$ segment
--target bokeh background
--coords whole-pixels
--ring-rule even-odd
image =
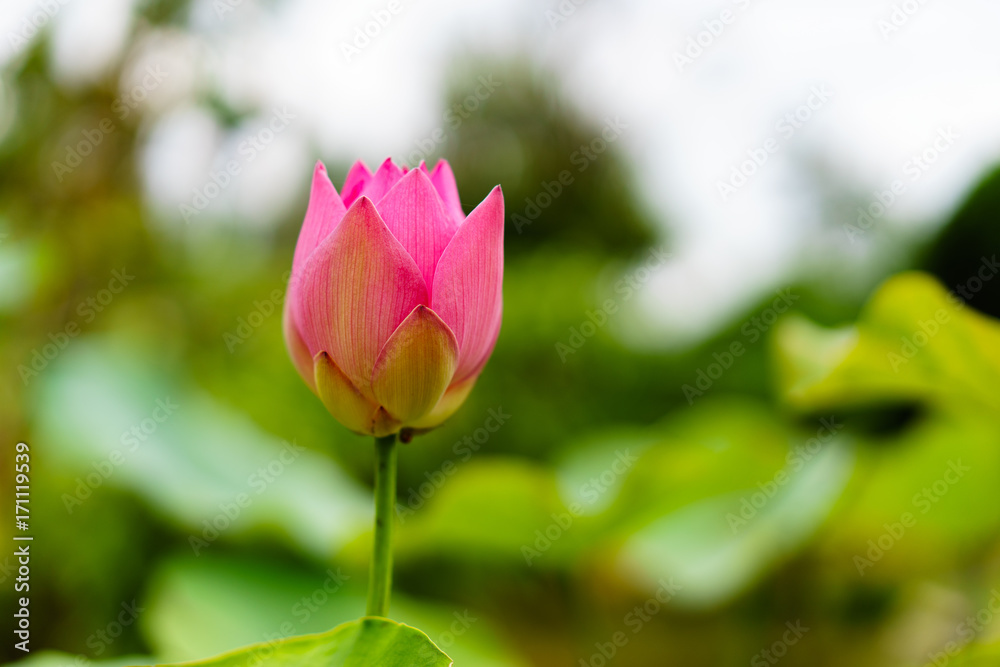
[[[337,425],[296,375],[281,342],[281,303],[314,160],[323,158],[338,186],[353,160],[452,161],[467,213],[499,182],[507,204],[505,319],[495,354],[466,406],[448,424],[401,449],[393,617],[423,629],[462,667],[731,665],[892,666],[1000,663],[1000,323],[1000,171],[999,7],[982,1],[795,0],[403,0],[342,3],[303,0],[4,0],[0,12],[0,412],[5,543],[16,533],[11,516],[14,442],[32,445],[32,655],[27,659],[6,640],[0,650],[5,663],[78,667],[190,660],[279,637],[325,630],[362,614],[370,536],[372,444]],[[3,609],[15,606],[11,548],[0,557]]]

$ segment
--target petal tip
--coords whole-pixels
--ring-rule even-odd
[[[370,210],[373,212],[378,213],[374,202],[366,195],[361,195],[352,203],[351,208],[356,208]]]
[[[437,193],[429,174],[425,169],[418,168],[412,170],[406,174],[403,178],[415,178],[419,179],[429,188],[429,192]],[[411,174],[416,174],[412,176]],[[438,195],[439,199],[440,195]]]
[[[363,159],[359,159],[351,166],[351,171],[355,171],[366,174],[370,176],[372,172]]]

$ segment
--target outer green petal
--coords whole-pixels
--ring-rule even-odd
[[[408,426],[418,431],[428,430],[437,427],[449,418],[462,406],[475,385],[478,378],[477,374],[449,387],[433,409],[423,417],[410,423]]]
[[[372,388],[377,401],[395,418],[405,424],[425,416],[438,403],[454,376],[458,360],[458,344],[454,334],[435,312],[426,306],[418,305],[396,329],[385,344],[375,364],[372,376]]]
[[[314,359],[315,381],[320,398],[332,416],[350,430],[366,435],[374,435],[374,425],[379,406],[368,400],[353,384],[334,362],[326,352],[319,352]]]

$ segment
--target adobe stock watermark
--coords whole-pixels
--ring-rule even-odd
[[[404,8],[401,0],[389,0],[383,8],[371,11],[369,19],[363,25],[355,27],[353,38],[350,42],[341,41],[340,48],[342,54],[349,65],[356,58],[383,33]]]
[[[750,8],[755,0],[733,0],[732,4],[738,11],[728,8],[722,10],[717,16],[703,21],[701,30],[687,39],[683,48],[674,52],[673,59],[678,72],[683,73],[686,68],[692,65],[721,38],[728,28],[736,22],[742,12]]]
[[[273,315],[281,312],[287,291],[286,287],[274,288],[264,300],[254,300],[252,310],[244,317],[237,317],[236,324],[233,330],[223,333],[222,338],[228,350],[231,354],[241,345],[251,338],[254,333]],[[291,275],[291,271],[287,271],[282,278],[283,285],[287,285]]]
[[[968,278],[965,282],[954,287],[954,294],[961,296],[963,300],[961,306],[955,305],[957,309],[972,301],[975,297],[984,287],[986,283],[991,281],[1000,271],[1000,263],[998,263],[997,257],[994,253],[991,258],[981,257],[981,264],[975,275]]]
[[[251,163],[274,142],[277,137],[288,128],[297,117],[285,107],[273,109],[272,115],[255,131],[246,136],[238,145],[236,151],[238,158],[229,159],[219,170],[210,170],[207,181],[201,186],[194,189],[189,203],[180,203],[178,210],[185,223],[189,223],[202,212],[229,187],[235,177],[239,176],[245,166]]]
[[[12,574],[17,573],[17,562],[12,562],[10,556],[5,555],[2,564],[0,564],[0,584],[6,583]]]
[[[909,189],[910,184],[917,183],[956,142],[961,137],[952,126],[938,128],[934,139],[926,148],[907,159],[902,166],[902,176],[893,180],[886,189],[874,192],[871,200],[866,205],[857,207],[857,216],[855,224],[844,224],[844,230],[850,242],[855,243],[878,221],[884,218],[890,210]]]
[[[843,429],[843,424],[839,424],[833,417],[820,419],[821,426],[814,437],[797,446],[787,454],[785,459],[786,467],[780,470],[769,480],[757,484],[758,491],[741,499],[738,513],[731,512],[726,515],[727,522],[734,535],[750,524],[777,493],[783,487],[811,460]]]
[[[343,586],[351,577],[343,573],[338,566],[335,573],[331,568],[326,571],[327,576],[323,583],[308,596],[304,596],[294,604],[291,610],[291,614],[297,621],[299,625],[303,625],[330,600],[332,596],[339,592]],[[286,636],[291,636],[295,632],[291,632]]]
[[[910,335],[900,337],[901,343],[897,350],[888,352],[886,356],[892,370],[897,373],[936,337],[941,330],[951,322],[952,313],[944,308],[939,308],[927,320],[918,320],[917,327]],[[962,310],[1000,271],[1000,264],[994,254],[992,258],[982,257],[980,266],[977,272],[963,283],[955,286],[954,290],[948,293],[947,299],[953,311]]]
[[[893,371],[898,374],[901,368],[907,364],[941,331],[942,327],[948,324],[951,320],[951,314],[944,308],[937,309],[932,318],[918,321],[918,328],[908,336],[901,337],[901,345],[896,352],[890,351],[885,355]]]
[[[581,484],[575,496],[583,498],[583,503],[574,502],[569,505],[566,512],[551,514],[552,523],[544,528],[535,530],[535,542],[521,546],[521,553],[528,567],[545,553],[572,527],[574,520],[584,515],[586,508],[594,504],[632,468],[639,458],[631,454],[629,449],[615,451],[614,459],[602,473]]]
[[[450,106],[442,115],[442,124],[437,126],[425,136],[413,142],[415,148],[406,155],[406,162],[411,165],[416,165],[438,152],[438,148],[449,141],[449,134],[458,130],[464,122],[483,105],[502,84],[493,74],[478,76],[477,81],[478,85],[465,97]]]
[[[327,569],[325,580],[309,594],[302,597],[294,603],[290,610],[291,618],[287,618],[272,632],[267,632],[262,635],[262,642],[251,650],[249,659],[246,664],[258,665],[272,658],[276,649],[280,642],[301,633],[300,628],[327,604],[343,587],[350,577],[337,568],[337,570]]]
[[[786,629],[781,638],[753,656],[750,661],[751,667],[765,667],[776,664],[787,654],[790,648],[796,645],[810,629],[802,625],[801,620],[797,620],[793,623],[790,621],[785,624]]]
[[[99,657],[123,634],[124,630],[134,624],[145,608],[138,606],[134,599],[129,603],[122,602],[121,610],[114,619],[104,627],[97,630],[87,638],[86,645],[92,650],[95,657]]]
[[[575,182],[576,175],[584,172],[619,139],[629,126],[617,117],[605,117],[605,123],[598,135],[589,142],[581,145],[569,157],[569,164],[576,169],[564,169],[551,181],[543,181],[536,196],[525,198],[525,207],[522,212],[513,214],[511,220],[518,234],[523,233],[523,228],[530,225],[541,216],[542,212],[564,193],[566,189]]]
[[[27,16],[23,17],[19,24],[8,33],[8,39],[11,49],[11,55],[18,55],[38,33],[43,30],[62,8],[70,2],[70,0],[37,0],[35,7]]]
[[[218,20],[223,20],[226,16],[226,15],[235,11],[244,3],[244,0],[213,0],[212,6]]]
[[[714,361],[704,368],[697,369],[695,380],[690,384],[684,384],[681,388],[689,406],[694,404],[696,398],[703,396],[747,351],[747,346],[756,343],[778,320],[780,315],[786,312],[799,297],[786,288],[776,292],[776,297],[771,304],[757,315],[748,319],[742,324],[740,331],[746,342],[734,340],[721,352],[712,353]]]
[[[95,150],[110,135],[117,130],[116,120],[106,116],[93,127],[80,130],[78,142],[65,146],[65,156],[63,161],[52,161],[51,166],[58,183],[62,183],[65,177],[73,173]],[[150,65],[140,82],[114,100],[111,107],[118,121],[123,121],[147,99],[150,93],[156,89],[168,75],[159,65]]]
[[[396,502],[396,513],[400,523],[404,523],[407,518],[415,514],[428,500],[434,496],[457,471],[460,464],[468,462],[512,416],[499,407],[489,409],[483,425],[453,444],[452,451],[453,457],[445,460],[434,472],[428,471],[424,474],[425,480],[416,487],[410,487],[406,493],[405,502]]]
[[[252,505],[254,500],[262,494],[297,460],[305,449],[293,442],[284,444],[279,453],[267,463],[248,476],[246,483],[248,491],[240,492],[228,502],[218,504],[219,512],[202,522],[202,530],[199,535],[191,534],[188,540],[194,554],[198,556],[213,543],[238,520],[248,507]]]
[[[942,646],[940,651],[932,651],[927,654],[928,660],[924,667],[944,667],[966,647],[989,627],[1000,613],[1000,591],[994,588],[990,592],[990,597],[985,605],[974,614],[969,615],[956,626],[953,639],[948,641]]]
[[[865,576],[866,570],[871,568],[906,535],[908,531],[917,525],[919,516],[927,514],[941,501],[954,485],[964,478],[971,468],[963,464],[960,459],[956,461],[948,461],[946,469],[941,478],[923,488],[911,498],[911,502],[915,512],[908,511],[901,514],[897,522],[883,524],[884,532],[877,537],[868,541],[868,549],[863,555],[859,554],[853,557],[853,562],[860,576]]]
[[[617,296],[607,298],[597,308],[585,312],[586,318],[578,325],[569,327],[569,336],[565,342],[559,340],[555,345],[555,349],[561,361],[565,364],[570,356],[577,353],[583,346],[619,312],[622,304],[630,301],[649,281],[657,268],[662,267],[672,255],[664,251],[662,247],[649,249],[649,258],[638,267],[624,276],[615,283],[614,292]]]
[[[40,347],[32,349],[30,362],[26,364],[19,364],[17,369],[24,386],[28,386],[31,380],[39,376],[53,360],[57,358],[82,331],[80,321],[86,324],[92,323],[135,278],[123,268],[111,271],[111,277],[106,286],[77,304],[75,311],[79,318],[68,321],[59,331],[48,333],[49,342]]]
[[[920,11],[924,7],[928,4],[929,0],[905,0],[902,2],[894,3],[888,16],[881,18],[876,22],[876,26],[882,36],[884,41],[889,42],[892,36],[897,33],[907,25]]]
[[[598,642],[594,644],[595,651],[587,658],[581,658],[578,663],[580,667],[607,667],[612,659],[627,645],[632,637],[642,631],[683,588],[680,584],[675,583],[671,577],[668,582],[661,578],[658,582],[658,587],[654,595],[641,604],[636,606],[624,616],[622,623],[631,631],[631,636],[623,630],[615,631],[607,642]]]
[[[454,619],[450,624],[448,629],[438,634],[434,641],[435,645],[443,651],[446,651],[457,642],[459,638],[465,634],[479,618],[471,615],[470,610],[467,609],[460,613],[456,610],[452,615]]]
[[[64,493],[61,498],[68,514],[72,514],[75,509],[80,506],[122,466],[126,463],[129,457],[137,451],[180,407],[169,396],[155,400],[155,406],[149,416],[122,432],[119,441],[123,449],[114,449],[105,457],[91,464],[92,471],[84,477],[75,478],[77,484],[73,494]]]
[[[544,16],[549,25],[550,30],[554,31],[563,23],[569,20],[581,6],[585,4],[588,0],[560,0],[554,9],[548,9],[544,11]]]
[[[812,87],[804,103],[786,114],[774,124],[776,133],[766,139],[759,145],[746,150],[746,159],[732,167],[726,180],[717,180],[716,187],[723,203],[728,202],[731,197],[748,184],[753,177],[768,163],[772,156],[780,152],[785,145],[825,107],[834,96],[834,92],[824,84]]]

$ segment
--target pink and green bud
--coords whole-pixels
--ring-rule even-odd
[[[503,258],[503,198],[499,185],[466,218],[450,166],[443,160],[430,172],[423,163],[413,170],[397,166],[389,158],[373,175],[361,160],[352,167],[339,195],[320,162],[315,168],[309,205],[295,250],[284,313],[284,333],[289,352],[301,375],[336,419],[355,432],[382,437],[407,428],[418,430],[434,428],[454,413],[466,399],[493,350],[501,325]]]

